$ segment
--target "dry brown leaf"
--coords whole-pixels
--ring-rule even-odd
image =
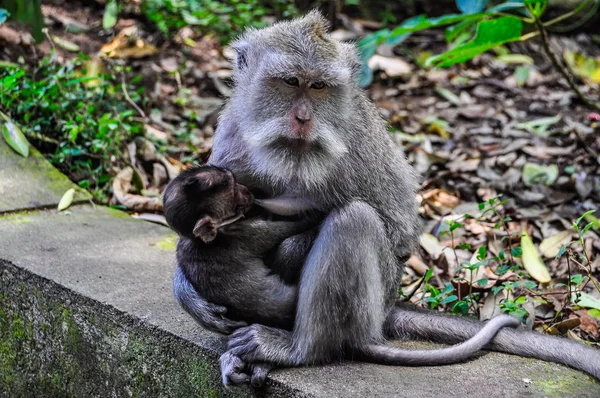
[[[554,324],[550,326],[545,327],[546,332],[553,335],[562,335],[568,333],[566,332],[577,327],[581,324],[580,318],[573,317],[575,318],[570,318],[560,322]]]
[[[579,310],[574,312],[578,315],[581,322],[580,327],[584,330],[596,337],[600,337],[600,334],[598,330],[598,323],[594,318],[590,316],[587,310]]]
[[[110,42],[101,46],[101,52],[112,58],[141,58],[155,54],[159,51],[154,45],[143,40],[138,37],[138,30],[137,26],[131,26],[126,28],[125,28]]]
[[[422,276],[429,270],[429,268],[418,255],[412,254],[408,260],[407,259],[406,264],[410,267],[418,274]]]
[[[131,167],[127,167],[119,172],[112,183],[114,197],[118,203],[123,204],[128,209],[140,212],[147,212],[162,211],[162,202],[160,198],[156,197],[147,197],[130,193],[134,171]]]
[[[437,259],[441,256],[444,249],[444,246],[440,244],[439,240],[434,236],[427,233],[423,233],[420,238],[420,244],[430,256],[432,259]]]
[[[526,146],[522,148],[522,151],[529,155],[533,156],[539,159],[550,159],[557,156],[571,156],[576,148],[576,145],[573,145],[565,147],[546,147],[537,145],[539,146]]]
[[[400,77],[409,75],[412,71],[412,67],[405,61],[398,57],[390,58],[392,57],[384,57],[377,54],[369,59],[368,64],[369,68],[375,71],[379,70],[383,70],[389,77]]]
[[[572,230],[566,230],[558,233],[550,237],[545,238],[540,244],[539,248],[542,255],[547,258],[552,258],[556,257],[559,252],[561,247],[565,245],[571,241],[574,231]]]

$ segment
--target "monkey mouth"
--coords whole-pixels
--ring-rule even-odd
[[[281,149],[288,150],[293,152],[300,153],[304,152],[310,149],[313,145],[313,143],[307,139],[301,138],[280,137],[272,143],[272,147],[276,149]]]

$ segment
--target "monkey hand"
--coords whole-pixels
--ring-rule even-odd
[[[258,363],[248,364],[243,361],[237,356],[228,351],[227,350],[220,358],[222,378],[223,384],[228,387],[233,386],[241,386],[249,383],[255,387],[261,387],[265,382],[269,372],[272,368],[272,365],[265,363]]]
[[[228,338],[228,350],[242,360],[249,363],[269,362],[274,363],[278,363],[278,357],[270,357],[267,353],[273,353],[281,348],[286,351],[292,344],[291,332],[284,330],[258,324],[254,324],[237,330]]]
[[[227,308],[223,306],[217,305],[204,301],[203,308],[195,313],[194,317],[199,324],[206,329],[216,333],[229,335],[238,329],[247,326],[247,323],[243,321],[237,321],[231,320],[225,317],[227,310]]]

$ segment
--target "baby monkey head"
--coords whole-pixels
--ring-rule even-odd
[[[236,182],[235,178],[229,170],[212,166],[200,166],[184,171],[172,181],[167,187],[164,194],[164,214],[169,225],[178,233],[191,239],[198,238],[207,244],[216,238],[218,228],[231,223],[240,218],[251,208],[254,198],[248,188]]]

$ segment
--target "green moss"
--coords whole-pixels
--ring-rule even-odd
[[[28,276],[18,277],[19,272],[0,272],[0,391],[11,397],[33,396],[52,397],[79,396],[123,396],[146,397],[152,396],[211,397],[248,396],[248,390],[225,391],[221,384],[217,356],[183,340],[134,320],[98,303],[78,299],[63,289]],[[32,293],[37,289],[38,294],[22,295],[23,288]]]
[[[25,224],[33,221],[32,217],[31,217],[34,212],[30,211],[20,211],[22,212],[11,213],[3,215],[0,215],[0,222],[6,222],[12,224]]]
[[[533,381],[533,384],[537,390],[541,392],[544,396],[557,397],[561,397],[566,395],[573,396],[579,391],[581,391],[581,378],[572,375],[559,373],[554,373],[551,379],[547,378]]]
[[[171,235],[157,242],[154,246],[155,247],[162,251],[175,251],[176,249],[177,239],[178,239],[177,235]]]
[[[129,214],[120,210],[113,208],[109,207],[105,207],[106,210],[112,217],[122,219],[133,219]]]

